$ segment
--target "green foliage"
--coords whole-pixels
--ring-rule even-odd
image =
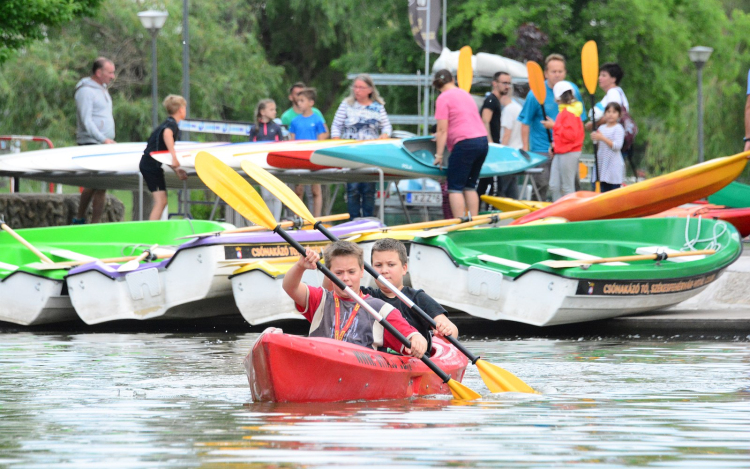
[[[144,141],[151,132],[151,36],[140,24],[136,14],[143,8],[131,0],[107,0],[95,15],[47,31],[47,40],[32,44],[3,65],[0,71],[0,113],[3,119],[1,133],[35,134],[48,136],[58,146],[75,144],[75,105],[72,92],[78,80],[90,74],[91,63],[99,55],[113,59],[116,66],[116,80],[111,84],[117,141]],[[275,94],[282,86],[282,68],[270,65],[252,30],[253,17],[245,1],[239,0],[219,2],[191,2],[190,16],[191,34],[190,66],[191,90],[191,115],[206,119],[250,121],[258,100]],[[158,87],[160,100],[169,93],[182,94],[182,1],[167,1],[168,20],[157,38]],[[159,118],[166,118],[166,113],[159,103]]]
[[[103,0],[3,0],[0,4],[0,63],[6,61],[14,51],[27,45],[33,41],[43,39],[45,35],[46,28],[63,24],[76,18],[92,14]]]

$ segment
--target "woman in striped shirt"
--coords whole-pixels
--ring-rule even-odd
[[[340,105],[334,117],[331,127],[331,138],[339,139],[371,140],[381,138],[390,138],[392,128],[384,106],[384,101],[379,95],[369,75],[361,74],[354,79],[350,94]],[[348,211],[352,219],[359,217],[368,217],[373,216],[375,188],[375,183],[347,183],[347,201]]]

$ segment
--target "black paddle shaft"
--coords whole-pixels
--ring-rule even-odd
[[[399,295],[400,292],[394,287],[393,291],[409,308],[416,312],[434,329],[438,326],[437,325],[433,318],[430,316],[420,307],[403,294]],[[448,341],[462,352],[466,356],[470,359],[471,363],[475,364],[480,357],[475,356],[469,351],[452,336],[444,336]],[[332,241],[337,241],[338,238],[325,228],[321,222],[315,222],[314,227]],[[372,277],[376,279],[380,278],[380,274],[368,263],[365,261],[364,265],[366,270]]]
[[[550,145],[552,145],[553,141],[552,135],[550,131],[550,130],[545,127],[545,128],[548,138]],[[543,103],[540,103],[541,109],[543,116],[543,121],[545,121],[546,123],[547,117]]]
[[[306,249],[296,240],[290,236],[290,235],[278,225],[273,230],[278,234],[302,255],[306,255]],[[400,341],[405,347],[410,348],[411,344],[407,338],[402,334],[391,324],[381,317],[379,324]],[[342,290],[349,288],[325,266],[320,261],[316,265],[319,270],[337,286]],[[424,355],[420,360],[442,379],[444,383],[448,383],[452,378],[442,370]]]

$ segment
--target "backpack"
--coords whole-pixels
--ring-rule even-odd
[[[621,117],[619,122],[623,127],[625,131],[624,141],[621,150],[624,153],[630,150],[634,143],[635,138],[638,133],[638,127],[630,114],[626,108],[622,105],[622,109]],[[623,94],[621,89],[618,89],[621,95]],[[622,102],[624,103],[625,100],[623,95]]]

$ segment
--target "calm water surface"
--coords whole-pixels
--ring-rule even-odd
[[[483,352],[486,360],[503,366],[543,392],[542,396],[490,394],[473,366],[463,382],[483,394],[483,400],[463,405],[445,398],[360,403],[276,405],[252,402],[241,361],[258,334],[93,334],[44,335],[0,334],[0,467],[48,468],[151,467],[387,467],[563,467],[571,465],[594,467],[750,468],[750,342],[713,342],[574,340],[465,341],[471,350]]]

